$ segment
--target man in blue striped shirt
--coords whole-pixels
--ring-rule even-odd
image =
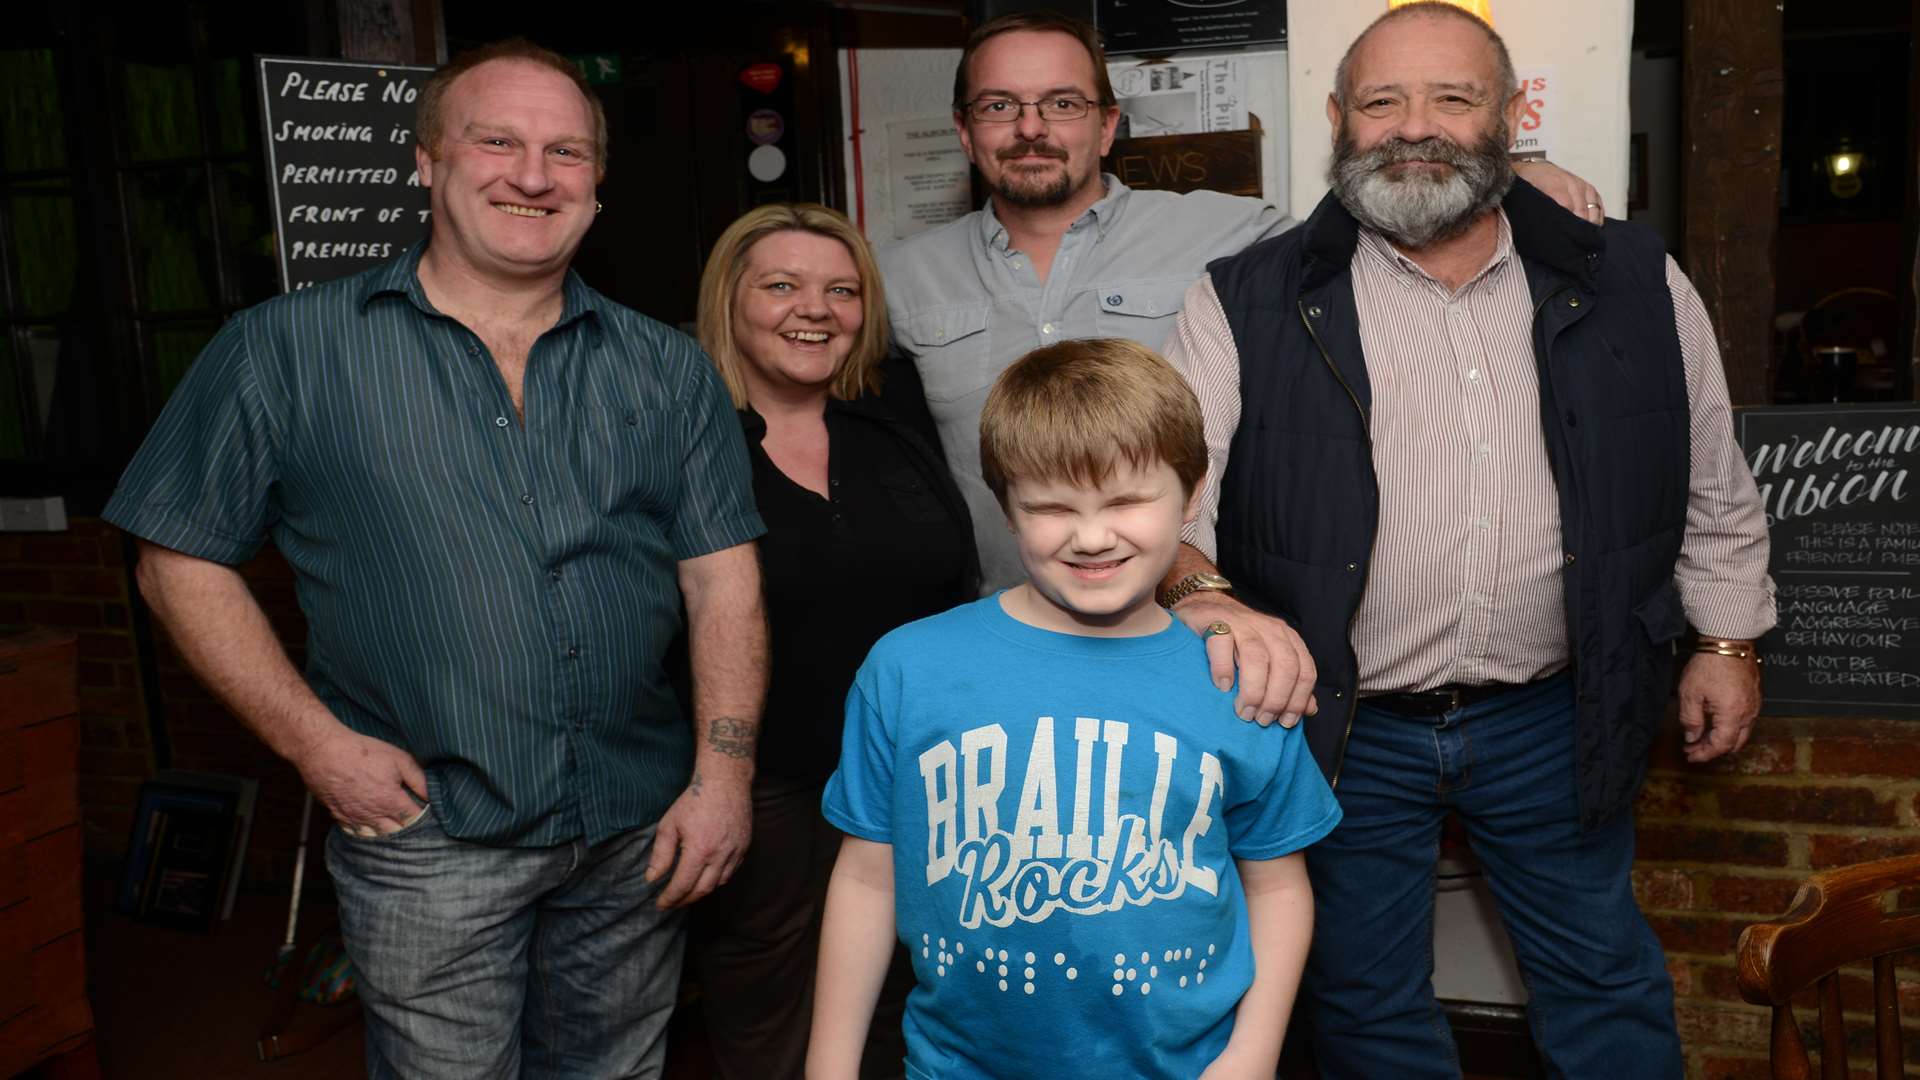
[[[327,841],[345,933],[369,1010],[368,1057],[371,1076],[657,1076],[679,971],[682,907],[728,878],[749,841],[749,790],[767,660],[754,539],[762,532],[736,420],[719,379],[691,339],[601,297],[568,269],[594,214],[606,143],[604,114],[571,63],[520,40],[472,52],[437,73],[421,94],[416,159],[433,206],[430,238],[390,264],[251,308],[226,325],[189,373],[126,474],[105,516],[141,539],[140,587],[191,666],[247,725],[292,764],[339,824]],[[306,675],[294,670],[234,567],[270,537],[294,568],[310,626]],[[696,731],[689,732],[662,665],[685,603]]]

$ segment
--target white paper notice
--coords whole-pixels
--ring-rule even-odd
[[[1109,64],[1109,74],[1127,127],[1126,138],[1238,130],[1248,128],[1248,72],[1244,60],[1233,57],[1215,57],[1146,64]]]
[[[1525,103],[1514,136],[1513,154],[1529,157],[1553,158],[1553,134],[1559,125],[1553,121],[1555,113],[1551,103],[1559,96],[1557,71],[1552,66],[1521,72],[1518,81],[1518,90],[1524,95]]]
[[[969,166],[950,116],[888,122],[886,126],[893,239],[902,239],[963,216],[970,208]]]

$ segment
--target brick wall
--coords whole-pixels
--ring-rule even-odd
[[[1634,876],[1637,895],[1668,953],[1690,1080],[1766,1080],[1769,1012],[1740,1001],[1732,953],[1742,927],[1783,914],[1807,873],[1893,855],[1920,852],[1920,725],[1885,720],[1762,717],[1747,748],[1732,760],[1698,768],[1682,761],[1677,736],[1661,742],[1639,802],[1639,857]],[[1858,1075],[1871,1068],[1871,969],[1863,967],[1843,986]],[[1908,1066],[1920,1064],[1920,971],[1901,970],[1902,1016],[1908,1019]],[[1810,995],[1795,1009],[1810,1048],[1818,1046],[1810,1027],[1816,1016]]]
[[[152,722],[135,638],[130,547],[118,530],[96,519],[75,519],[66,533],[49,534],[0,533],[0,635],[37,625],[75,631],[79,636],[81,752],[80,791],[87,858],[95,873],[114,873],[124,853],[140,786],[156,769]],[[250,886],[271,885],[289,880],[302,790],[296,771],[276,758],[221,707],[187,671],[163,632],[156,627],[157,690],[174,768],[219,772],[261,780],[261,796],[245,879]],[[241,568],[284,641],[302,642],[305,632],[286,564],[270,551]]]

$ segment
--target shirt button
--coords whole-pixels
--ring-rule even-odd
[[[1054,332],[1054,327],[1052,323],[1047,323],[1041,328],[1043,334],[1050,335]]]
[[[1486,530],[1490,528],[1490,519],[1484,516],[1476,519],[1474,523],[1476,527],[1481,530]]]
[[[1491,450],[1490,444],[1482,442],[1477,448],[1480,455],[1485,456],[1490,454]]]
[[[549,571],[549,579],[556,582],[562,579],[562,571],[556,568]]]
[[[1345,568],[1348,573],[1356,572],[1359,568],[1357,562],[1349,562]]]
[[[1568,301],[1568,306],[1571,308],[1578,308],[1580,305],[1580,301],[1578,297],[1570,297]]]
[[[1466,378],[1471,382],[1477,382],[1480,378],[1480,373],[1477,368],[1473,368],[1468,371]]]
[[[478,354],[478,347],[469,343],[466,350],[468,355],[473,356]]]
[[[520,497],[524,505],[532,506],[535,498],[530,494],[524,494]]]
[[[1106,303],[1110,306],[1119,306],[1123,301],[1123,297],[1119,294],[1114,294],[1106,297]]]
[[[1023,265],[1022,261],[1018,259],[1011,260],[1010,266],[1014,269],[1020,269]]]
[[[501,416],[497,416],[494,421],[497,427],[505,428],[509,422],[507,418],[503,415]]]
[[[1577,559],[1574,553],[1567,553],[1564,558],[1565,565],[1573,565]]]
[[[577,646],[569,646],[566,652],[567,659],[573,659],[577,658],[579,654],[579,650]]]
[[[1311,306],[1307,309],[1309,317],[1317,319],[1321,317],[1322,313],[1322,309],[1318,306]]]

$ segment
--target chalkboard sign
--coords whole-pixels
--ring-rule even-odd
[[[1814,405],[1743,409],[1736,415],[1739,441],[1756,478],[1771,530],[1771,572],[1777,587],[1779,625],[1763,639],[1765,711],[1773,715],[1861,715],[1920,719],[1920,408],[1909,405]]]
[[[432,68],[262,56],[257,58],[283,291],[291,291],[361,271],[398,254],[426,232],[429,191],[420,185],[415,165],[413,129],[417,96]]]

